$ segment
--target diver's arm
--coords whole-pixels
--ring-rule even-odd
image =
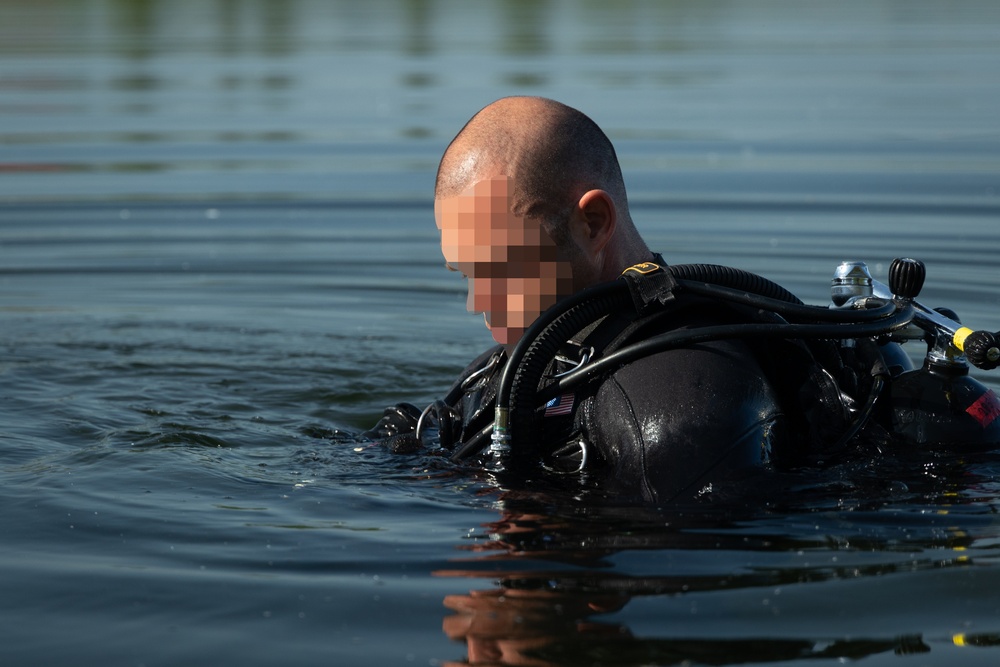
[[[771,438],[778,437],[783,428],[783,416],[771,389],[754,358],[741,342],[723,341],[658,354],[622,368],[604,382],[583,414],[585,435],[609,466],[608,472],[624,488],[640,494],[645,501],[665,502],[680,496],[696,494],[703,487],[731,472],[762,465]]]
[[[370,429],[360,434],[361,439],[380,441],[396,453],[408,453],[418,450],[422,444],[417,431],[422,415],[421,410],[409,403],[405,402],[386,407],[380,420]],[[453,423],[447,424],[449,433],[455,429],[461,429],[462,421],[462,408],[461,399],[469,383],[485,368],[489,367],[493,359],[503,351],[503,346],[497,345],[480,355],[467,366],[458,377],[443,400],[434,402],[425,412],[433,412],[433,418],[439,422],[446,419]],[[446,425],[439,423],[439,428]]]

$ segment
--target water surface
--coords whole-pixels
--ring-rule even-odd
[[[743,501],[711,496],[698,506],[630,509],[603,506],[592,494],[515,492],[434,456],[395,456],[351,439],[398,400],[423,405],[440,396],[461,367],[491,342],[479,318],[466,313],[463,282],[443,269],[432,218],[431,187],[439,153],[471,114],[496,97],[514,93],[552,96],[584,110],[605,128],[619,149],[638,226],[669,261],[727,263],[773,278],[812,303],[826,303],[833,268],[843,259],[864,259],[882,281],[893,256],[915,256],[929,266],[923,301],[952,307],[974,328],[1000,329],[1000,40],[1000,6],[987,2],[484,2],[192,2],[67,0],[0,4],[0,452],[3,664],[520,664],[818,664],[993,665],[1000,658],[999,465],[997,457],[895,457],[775,477]],[[997,391],[1000,375],[975,373]]]

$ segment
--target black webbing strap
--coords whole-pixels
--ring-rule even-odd
[[[636,311],[639,316],[644,316],[655,308],[664,306],[675,298],[674,290],[678,287],[677,281],[669,271],[659,264],[652,262],[645,262],[628,267],[622,272],[622,276],[628,284]]]

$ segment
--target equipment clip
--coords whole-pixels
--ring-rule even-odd
[[[629,286],[629,290],[638,315],[643,316],[658,306],[662,306],[675,299],[674,289],[679,285],[672,273],[666,270],[659,264],[652,262],[644,262],[629,267],[622,272],[621,277],[625,279]]]

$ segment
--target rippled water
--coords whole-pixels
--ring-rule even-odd
[[[389,404],[404,400],[422,405],[440,396],[460,368],[491,342],[479,319],[465,312],[464,284],[442,267],[429,196],[437,159],[449,139],[477,108],[506,93],[557,97],[593,115],[618,145],[639,229],[670,261],[730,264],[766,275],[813,303],[826,302],[833,268],[844,258],[865,259],[882,280],[893,256],[917,256],[929,266],[922,301],[952,307],[974,328],[1000,329],[1000,6],[987,2],[488,2],[206,2],[68,1],[0,3],[0,533],[0,661],[5,665],[68,664],[819,664],[994,665],[1000,657],[1000,458],[891,458],[775,477],[740,500],[710,499],[698,506],[622,510],[567,493],[511,491],[434,456],[396,456],[351,440]],[[975,374],[1000,391],[1000,374]]]

